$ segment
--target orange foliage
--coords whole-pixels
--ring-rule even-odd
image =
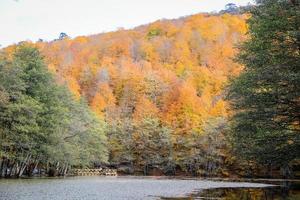
[[[166,100],[166,106],[164,109],[164,121],[172,127],[176,128],[178,134],[182,134],[189,133],[193,131],[201,133],[202,124],[206,114],[206,110],[197,94],[196,90],[191,86],[184,83],[174,87],[174,89],[167,95]]]
[[[99,84],[99,88],[98,91],[92,99],[90,104],[92,109],[95,111],[98,116],[103,118],[105,113],[105,109],[106,109],[115,105],[115,98],[113,94],[111,89],[108,84],[102,83],[103,84]]]
[[[61,83],[66,82],[71,90],[77,97],[84,96],[88,101],[93,110],[101,117],[106,117],[112,112],[120,112],[120,116],[133,119],[137,121],[149,116],[159,118],[165,124],[172,128],[175,134],[187,134],[192,132],[201,133],[203,129],[203,124],[209,117],[227,117],[226,104],[223,98],[224,94],[223,90],[227,83],[229,76],[236,75],[243,69],[230,59],[236,54],[235,44],[245,39],[247,28],[245,21],[247,16],[226,14],[222,15],[215,15],[199,14],[175,20],[161,20],[145,26],[141,26],[131,30],[123,30],[85,37],[78,37],[72,40],[64,40],[45,43],[40,42],[36,44],[42,51],[45,56],[50,70],[56,74]]]
[[[140,121],[144,118],[153,118],[158,117],[159,113],[159,109],[156,107],[154,103],[153,103],[148,99],[144,96],[139,99],[135,108],[135,111],[133,115],[133,119],[136,121]]]

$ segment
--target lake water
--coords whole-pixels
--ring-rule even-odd
[[[286,187],[275,186],[278,182],[271,184],[252,183],[242,182],[214,181],[190,179],[173,179],[153,177],[143,178],[145,177],[72,177],[74,178],[54,179],[0,179],[0,199],[3,200],[102,200],[123,200],[127,199],[131,200],[150,199],[207,199],[254,200],[265,199],[263,200],[279,199],[283,196],[290,200],[300,199],[299,192],[299,188],[292,188],[292,190],[287,190]]]

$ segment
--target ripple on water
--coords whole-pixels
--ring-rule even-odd
[[[31,179],[9,180],[0,180],[0,199],[7,200],[63,200],[97,200],[101,199],[106,200],[121,200],[129,199],[133,200],[148,199],[158,199],[158,197],[176,197],[185,196],[190,193],[204,189],[217,188],[238,188],[236,187],[253,188],[270,187],[273,185],[264,184],[240,182],[208,181],[210,180],[189,180],[153,178],[125,177],[72,177],[74,178],[56,179]]]

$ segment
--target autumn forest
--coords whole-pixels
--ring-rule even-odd
[[[299,4],[291,5],[286,2],[281,19],[270,19],[286,25],[277,27],[294,27],[298,34],[294,37],[298,45],[296,49],[288,42],[284,44],[290,48],[281,51],[275,37],[277,29],[273,28],[269,18],[258,12],[277,13],[278,7],[268,5],[269,0],[248,11],[233,13],[198,14],[171,20],[161,20],[131,29],[72,38],[62,33],[59,38],[48,42],[41,40],[35,43],[28,41],[2,48],[0,56],[0,153],[1,157],[0,176],[13,176],[32,175],[37,171],[50,175],[64,175],[73,168],[97,167],[104,166],[117,169],[120,174],[157,175],[173,175],[238,177],[273,177],[292,176],[299,166],[299,49],[299,27],[292,25],[299,22]],[[278,116],[281,110],[262,103],[273,100],[270,95],[260,96],[265,91],[274,91],[267,81],[256,79],[255,83],[259,83],[265,87],[257,90],[249,79],[257,74],[269,74],[273,71],[271,83],[284,81],[279,74],[286,74],[290,89],[279,90],[281,84],[274,86],[279,91],[290,91],[291,96],[284,96],[296,100],[288,102],[290,110],[283,106],[282,115]],[[256,62],[259,66],[280,63],[287,63],[294,68],[287,72],[280,68],[258,71],[251,65]],[[264,114],[270,111],[269,115],[257,114],[253,111],[265,109]],[[268,144],[271,149],[262,148],[266,141],[278,141]],[[264,27],[264,33],[269,31],[270,35],[265,37],[259,33]],[[291,62],[286,62],[279,55],[286,53],[285,58],[289,58]],[[261,133],[265,133],[254,139],[253,133]],[[265,42],[268,38],[272,38],[273,44]],[[276,101],[287,93],[280,93]],[[262,143],[257,143],[257,138],[264,139]],[[269,127],[264,126],[268,116]],[[277,41],[284,41],[284,37],[280,37]],[[286,16],[290,21],[282,21]],[[287,116],[295,117],[289,121]],[[285,35],[285,30],[278,31]]]

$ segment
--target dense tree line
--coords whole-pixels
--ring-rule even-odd
[[[24,171],[29,175],[35,167],[49,171],[57,171],[62,174],[71,166],[86,166],[92,163],[105,161],[127,173],[137,173],[150,174],[155,172],[173,175],[179,173],[198,175],[227,175],[242,172],[263,166],[288,168],[298,158],[299,144],[299,2],[265,0],[257,2],[258,6],[250,6],[251,15],[227,14],[212,15],[200,14],[174,20],[162,20],[130,30],[123,30],[78,38],[63,37],[56,41],[16,45],[3,49],[1,56],[0,89],[1,165],[2,176],[9,173],[17,175]],[[237,54],[236,45],[246,40]],[[227,89],[229,77],[234,79]],[[45,64],[37,49],[44,55]],[[239,64],[232,60],[237,55]],[[225,98],[228,91],[230,104]],[[67,85],[67,89],[58,85]]]
[[[39,51],[31,45],[25,44],[21,44],[8,54],[5,50],[0,52],[0,177],[19,177],[23,175],[32,175],[38,171],[41,173],[52,175],[65,175],[71,166],[89,166],[96,162],[107,160],[107,150],[105,130],[106,126],[104,122],[98,119],[88,106],[84,100],[75,100],[74,96],[65,87],[57,85],[53,77],[49,72]]]
[[[205,175],[228,174],[227,164],[234,163],[234,159],[231,155],[226,142],[225,133],[227,121],[227,104],[224,99],[224,89],[229,75],[238,75],[242,68],[231,59],[237,53],[233,46],[243,40],[247,29],[245,22],[246,15],[232,15],[228,14],[220,15],[199,14],[175,20],[162,20],[130,30],[124,30],[85,37],[65,38],[47,43],[39,41],[36,45],[45,57],[49,70],[56,74],[56,80],[60,83],[66,83],[77,98],[85,97],[92,110],[108,124],[108,132],[109,162],[115,166],[123,166],[125,172],[149,174],[154,169],[166,174],[173,174],[178,172],[199,175]]]
[[[285,176],[290,175],[290,166],[298,160],[299,163],[300,141],[300,5],[299,1],[277,0],[259,0],[256,7],[251,8],[251,17],[248,21],[249,29],[249,39],[241,45],[237,60],[245,66],[245,70],[238,78],[233,80],[231,84],[229,95],[234,111],[232,122],[232,138],[235,149],[241,159],[257,162],[267,167],[271,173],[272,168],[281,167]]]
[[[108,142],[108,160],[114,166],[124,166],[124,171],[148,174],[154,169],[158,169],[160,173],[173,174],[179,172],[198,175],[228,174],[227,163],[233,163],[225,136],[227,117],[227,104],[224,98],[224,89],[229,74],[239,74],[241,67],[230,59],[237,53],[234,47],[237,42],[244,40],[244,35],[247,29],[245,22],[247,16],[226,14],[217,15],[200,14],[176,20],[161,20],[145,26],[141,26],[131,30],[120,30],[115,32],[75,38],[66,37],[50,42],[40,41],[32,45],[37,47],[45,58],[49,71],[55,74],[55,81],[62,85],[67,85],[77,99],[85,98],[87,103],[100,119],[106,122]],[[10,46],[4,50],[9,56],[17,46]]]
[[[84,121],[94,119],[85,104],[87,103],[105,126],[100,126],[99,134],[102,135],[104,127],[108,138],[107,149],[108,162],[128,173],[152,174],[154,169],[160,173],[169,174],[183,173],[197,175],[207,175],[228,174],[227,164],[233,163],[225,136],[227,120],[227,104],[224,100],[224,93],[223,89],[227,82],[228,74],[238,74],[241,67],[228,58],[235,56],[234,44],[243,39],[246,31],[245,16],[224,14],[219,16],[201,14],[175,20],[163,20],[131,30],[124,30],[87,37],[78,37],[74,39],[66,37],[48,43],[40,41],[35,44],[26,42],[20,45],[37,47],[41,52],[50,72],[55,74],[55,78],[44,78],[40,80],[48,90],[54,81],[61,85],[67,85],[77,100],[73,100],[67,90],[55,85],[55,95],[50,93],[44,99],[38,95],[46,95],[39,88],[35,89],[35,82],[31,79],[26,82],[28,90],[40,91],[37,95],[29,97],[37,101],[37,107],[33,109],[37,119],[23,116],[36,126],[36,131],[41,138],[33,139],[30,130],[26,130],[24,136],[30,131],[30,140],[39,141],[32,149],[42,148],[32,153],[28,148],[23,154],[14,156],[21,161],[16,162],[12,159],[7,159],[6,150],[3,151],[5,161],[3,171],[7,165],[17,168],[23,160],[31,166],[37,156],[39,165],[48,168],[72,166],[82,166],[94,161],[100,162],[104,159],[94,159],[92,155],[84,156],[80,154],[95,152],[98,156],[105,155],[97,152],[106,151],[102,144],[89,145],[81,142],[83,136],[92,136],[92,134],[82,134],[87,132]],[[14,65],[20,44],[3,49],[3,66]],[[51,109],[57,106],[63,110],[57,109],[47,116],[54,122],[46,120],[43,109]],[[45,126],[38,118],[50,124]],[[77,114],[85,110],[87,115]],[[49,74],[45,68],[41,73]],[[31,161],[25,160],[28,154]],[[69,162],[63,161],[67,158],[71,158]],[[32,57],[32,61],[41,59]],[[83,97],[87,102],[81,102]],[[40,145],[44,141],[47,145]],[[59,143],[63,148],[57,147]],[[92,141],[104,141],[96,139]],[[60,150],[66,148],[65,152]]]

